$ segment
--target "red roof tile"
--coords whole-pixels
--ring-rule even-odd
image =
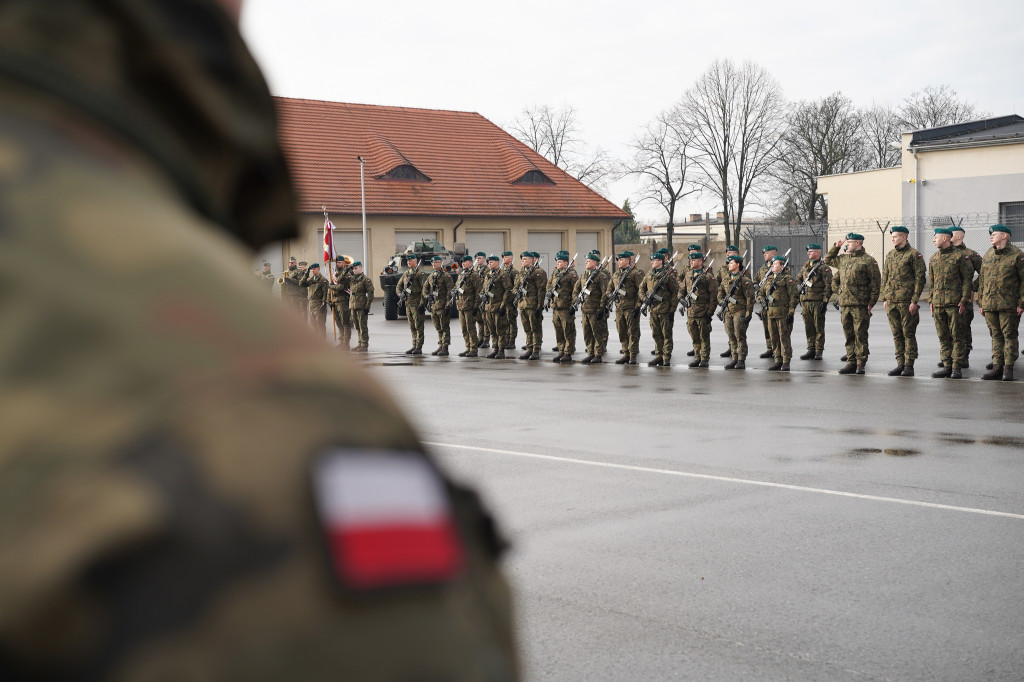
[[[477,113],[344,103],[275,97],[280,118],[280,136],[299,194],[300,212],[319,213],[323,205],[336,214],[360,214],[361,208],[358,155],[365,158],[366,210],[371,215],[421,215],[463,217],[524,217],[625,218],[627,214]],[[427,181],[379,178],[398,166],[410,164],[431,180]],[[530,170],[540,171],[555,184],[513,184]]]

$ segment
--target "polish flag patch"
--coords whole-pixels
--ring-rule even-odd
[[[354,453],[349,450],[339,450],[320,457],[313,465],[313,487],[316,508],[323,526],[331,567],[343,586],[358,591],[400,586],[430,584],[451,580],[461,573],[466,558],[442,479],[426,459],[415,453],[392,452]]]

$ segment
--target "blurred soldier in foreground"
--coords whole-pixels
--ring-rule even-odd
[[[872,309],[879,299],[881,284],[881,277],[877,261],[863,250],[863,236],[857,233],[848,233],[845,239],[839,239],[828,252],[825,259],[826,264],[837,269],[838,273],[834,280],[834,287],[838,295],[841,320],[845,336],[847,364],[839,370],[840,374],[864,374],[866,362],[869,354],[868,331]],[[846,245],[845,253],[840,255],[840,249]]]
[[[893,336],[897,366],[889,372],[888,376],[914,376],[914,363],[919,355],[916,332],[920,319],[918,302],[926,284],[926,266],[922,255],[908,243],[909,230],[903,226],[895,226],[890,229],[894,249],[884,261],[884,270],[882,278],[881,296]]]
[[[991,247],[984,256],[979,281],[979,310],[985,317],[992,340],[992,368],[981,378],[988,380],[1014,381],[1013,369],[1018,353],[1018,334],[1021,315],[1024,311],[1024,254],[1010,242],[1010,227],[1000,224],[989,227]]]
[[[277,140],[274,103],[232,20],[214,0],[8,0],[0,5],[0,248],[34,261],[55,260],[75,285],[47,287],[9,270],[0,273],[5,334],[0,357],[0,631],[0,680],[505,680],[517,677],[507,586],[495,567],[501,543],[475,496],[445,480],[391,401],[364,372],[284,314],[251,279],[253,249],[296,236],[294,197]],[[128,254],[114,269],[107,260],[111,253]]]
[[[938,249],[929,261],[929,303],[940,345],[940,370],[932,374],[933,378],[962,378],[962,369],[965,356],[965,337],[963,329],[966,306],[970,301],[974,269],[968,256],[951,246],[952,230],[948,228],[935,228],[933,242]]]

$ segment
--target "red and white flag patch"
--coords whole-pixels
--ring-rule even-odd
[[[313,486],[316,507],[324,529],[331,566],[342,585],[354,590],[368,590],[405,585],[437,583],[452,579],[461,572],[465,559],[463,547],[441,477],[421,455],[401,452],[356,452],[340,450],[327,453],[313,464]]]

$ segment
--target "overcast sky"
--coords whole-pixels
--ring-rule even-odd
[[[587,143],[604,147],[617,157],[627,157],[627,144],[648,120],[674,103],[715,58],[756,61],[776,76],[790,100],[813,99],[840,90],[860,105],[885,102],[896,104],[912,91],[928,85],[949,84],[965,99],[995,115],[1024,112],[1024,2],[1018,0],[933,1],[929,3],[870,0],[843,3],[823,1],[633,2],[563,0],[511,3],[464,1],[413,2],[404,0],[353,3],[334,0],[246,0],[241,26],[276,95],[374,104],[476,111],[505,128],[528,105],[574,106]],[[715,199],[707,194],[687,200],[676,214],[718,210]],[[633,181],[612,182],[607,196],[618,205],[636,192]],[[639,219],[664,220],[656,206],[639,206]]]

